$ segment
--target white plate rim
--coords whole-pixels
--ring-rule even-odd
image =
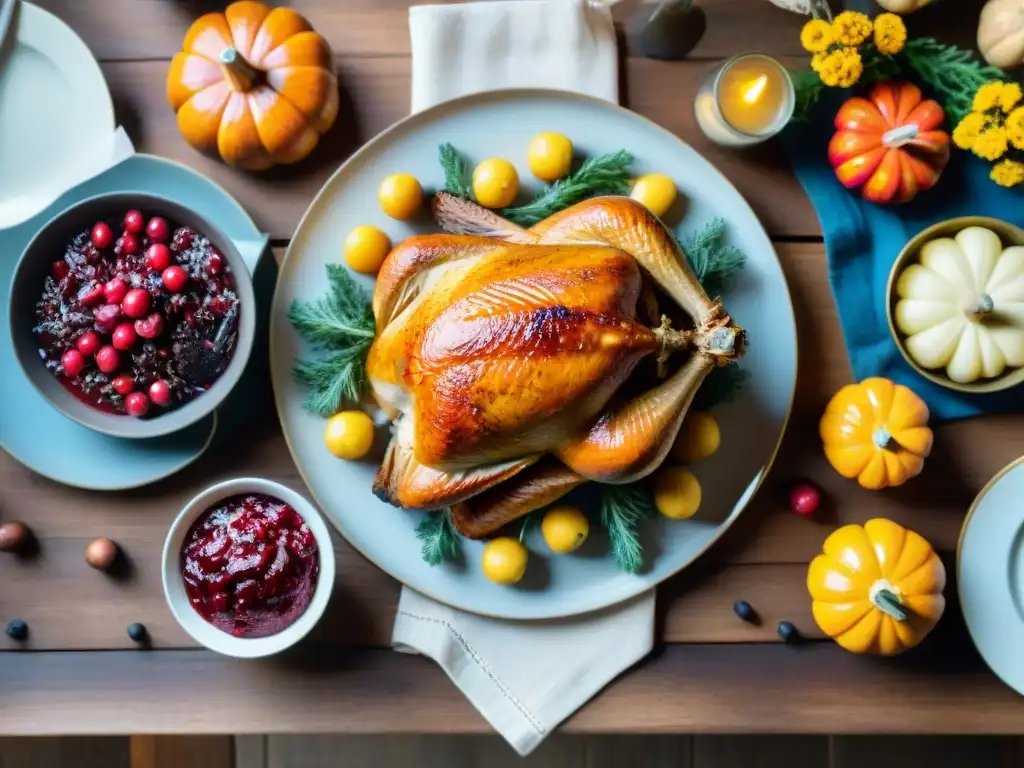
[[[282,310],[282,286],[293,251],[299,241],[297,237],[329,189],[353,167],[388,137],[447,112],[469,107],[479,101],[500,97],[509,99],[551,97],[580,102],[623,113],[649,130],[655,131],[701,156],[685,140],[651,120],[616,103],[578,92],[547,88],[510,88],[497,91],[485,91],[469,94],[446,101],[402,118],[370,139],[351,155],[322,185],[302,215],[278,269],[278,277],[271,305],[269,351],[272,387],[279,421],[289,453],[303,482],[320,509],[327,510],[299,462],[285,423],[282,393],[276,383],[277,354],[273,320]],[[480,608],[438,593],[434,590],[407,583],[354,541],[330,514],[324,514],[346,542],[379,569],[405,586],[448,606],[477,615],[504,620],[539,621],[571,617],[595,612],[630,600],[673,577],[698,560],[732,527],[760,490],[774,465],[791,419],[796,394],[799,368],[799,349],[791,291],[772,241],[755,213],[750,210],[783,275],[784,297],[792,321],[793,386],[775,445],[743,500],[736,503],[739,509],[719,524],[704,546],[678,567],[668,572],[656,583],[638,585],[634,592],[579,610],[563,609],[527,617],[513,616]],[[706,158],[707,171],[745,201],[733,184]]]

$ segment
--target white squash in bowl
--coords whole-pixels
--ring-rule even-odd
[[[944,369],[953,382],[964,383],[998,376],[1006,369],[1024,365],[1024,246],[1004,248],[998,235],[989,229],[975,226],[963,229],[953,238],[940,238],[927,243],[920,249],[920,263],[910,265],[899,276],[896,287],[899,298],[895,308],[896,327],[906,336],[904,343],[909,356],[925,369]]]
[[[1005,69],[1016,67],[1024,63],[1024,0],[989,0],[982,9],[979,20],[977,34],[977,47],[987,62],[994,66]]]

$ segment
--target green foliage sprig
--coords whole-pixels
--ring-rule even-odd
[[[643,548],[639,536],[638,523],[655,515],[656,511],[653,500],[647,487],[640,483],[627,485],[601,485],[600,518],[608,533],[613,557],[621,569],[630,573],[637,573],[643,567]]]

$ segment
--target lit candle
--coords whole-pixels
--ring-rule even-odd
[[[792,116],[795,103],[794,87],[787,71],[777,60],[764,54],[750,53],[731,58],[711,71],[703,78],[695,103],[695,113],[698,124],[709,139],[723,146],[747,146],[762,142],[778,133]]]

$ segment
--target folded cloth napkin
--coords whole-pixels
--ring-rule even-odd
[[[950,420],[990,413],[1020,410],[1024,402],[1019,389],[985,395],[955,393],[926,380],[906,363],[891,337],[886,316],[886,288],[893,261],[908,240],[926,227],[948,218],[969,215],[985,215],[1024,225],[1024,196],[1017,190],[1001,188],[988,178],[990,165],[954,147],[950,163],[935,188],[900,206],[880,206],[867,202],[856,192],[848,191],[839,183],[828,160],[827,145],[835,130],[831,122],[842,98],[832,94],[815,108],[812,119],[804,124],[791,124],[783,134],[783,144],[797,177],[816,210],[824,234],[830,282],[838,308],[843,334],[855,379],[881,375],[912,388],[926,401],[935,420]]]
[[[396,650],[421,653],[434,659],[495,729],[504,736],[521,756],[529,753],[566,718],[616,676],[646,655],[654,645],[654,590],[600,612],[562,620],[534,622],[494,620],[445,606],[406,587],[402,591],[392,641]],[[467,93],[510,87],[555,87],[583,92],[612,101],[617,101],[617,51],[612,19],[606,5],[592,7],[579,0],[498,0],[458,5],[412,7],[410,13],[413,62],[412,111]]]

